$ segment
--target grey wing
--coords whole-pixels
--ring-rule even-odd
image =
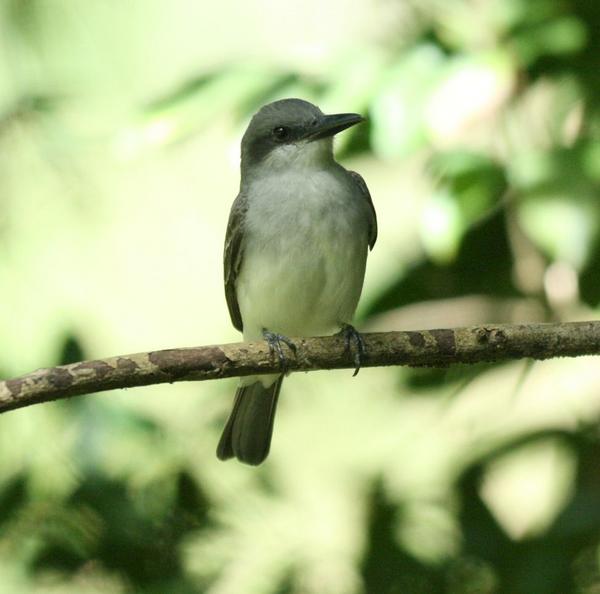
[[[234,327],[240,331],[243,331],[243,323],[236,293],[236,283],[241,265],[243,254],[244,224],[247,202],[245,195],[241,192],[236,198],[232,206],[229,218],[226,234],[224,252],[224,279],[226,299],[231,319]]]
[[[377,226],[377,219],[375,210],[371,196],[365,181],[360,174],[354,171],[347,171],[351,176],[360,190],[369,207],[371,215],[369,230],[369,248],[372,250],[376,242],[378,229]]]

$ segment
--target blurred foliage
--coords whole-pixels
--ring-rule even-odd
[[[369,121],[338,138],[337,155],[367,178],[379,214],[380,236],[370,261],[359,317],[364,328],[384,329],[595,318],[600,304],[600,3],[583,0],[362,0],[349,7],[340,1],[218,3],[154,0],[91,2],[0,0],[0,285],[0,370],[4,378],[38,367],[112,354],[233,339],[222,295],[221,248],[228,209],[237,189],[239,139],[249,117],[264,102],[291,95],[313,100],[326,111],[360,111]],[[228,409],[234,383],[164,386],[82,398],[25,409],[0,417],[0,590],[16,594],[163,593],[592,594],[600,592],[599,366],[585,358],[433,370],[372,369],[353,380],[343,373],[320,373],[286,379],[271,457],[258,469],[217,462],[213,452]]]

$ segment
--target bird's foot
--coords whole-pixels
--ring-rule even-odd
[[[282,371],[286,371],[288,366],[287,359],[282,348],[282,344],[285,344],[296,356],[297,347],[290,339],[283,335],[271,332],[264,328],[263,328],[262,332],[264,340],[268,343],[269,349],[272,355],[277,355],[280,365]]]
[[[352,348],[351,343],[354,342],[356,349],[354,355],[355,370],[353,374],[353,377],[357,375],[361,367],[362,362],[365,356],[366,350],[364,340],[360,333],[350,324],[346,323],[342,324],[340,332],[337,334],[344,338],[345,342],[345,350],[348,354],[352,352]]]

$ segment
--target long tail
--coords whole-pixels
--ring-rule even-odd
[[[244,463],[257,466],[265,460],[269,452],[277,403],[283,379],[283,374],[266,389],[260,381],[247,386],[239,387],[236,392],[233,408],[217,447],[217,458],[224,460],[234,457]]]

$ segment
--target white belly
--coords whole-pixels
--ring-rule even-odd
[[[329,334],[337,331],[342,323],[351,321],[359,299],[364,276],[368,239],[368,224],[360,197],[355,194],[333,174],[323,171],[299,178],[289,174],[284,179],[270,178],[255,185],[252,189],[253,200],[247,213],[242,264],[237,283],[237,295],[244,326],[244,339],[249,340],[260,338],[263,328],[289,336]],[[291,188],[302,188],[301,196]]]

